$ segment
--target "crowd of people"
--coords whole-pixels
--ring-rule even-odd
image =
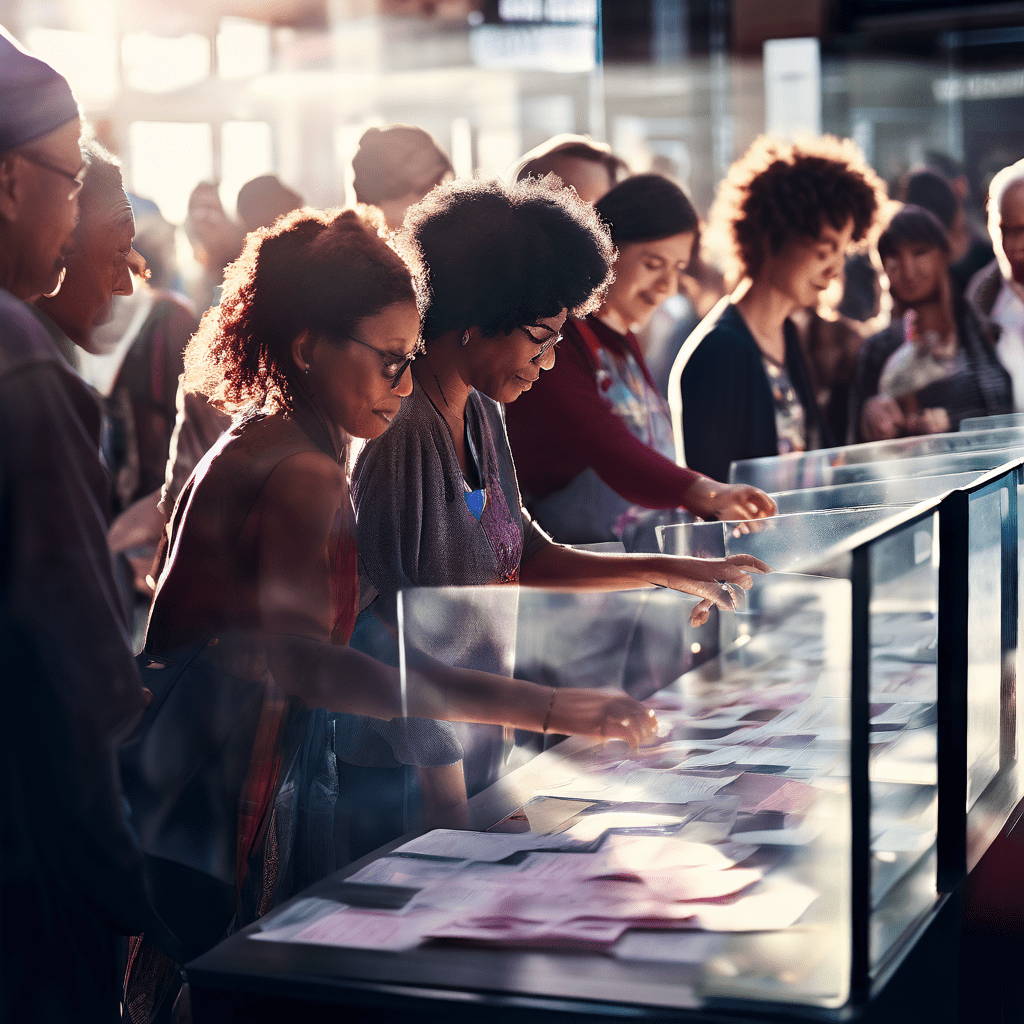
[[[966,417],[1024,410],[1024,162],[1006,168],[990,183],[988,236],[966,216],[964,180],[942,160],[906,178],[896,202],[850,141],[759,139],[728,173],[706,225],[681,186],[661,174],[635,174],[602,143],[561,135],[525,155],[508,180],[457,180],[445,151],[423,129],[403,124],[368,130],[354,159],[356,207],[317,211],[271,174],[246,183],[229,218],[212,184],[194,190],[186,228],[203,272],[186,298],[174,261],[173,234],[150,202],[128,194],[118,160],[94,138],[62,76],[0,34],[0,82],[8,101],[0,115],[0,630],[8,730],[0,776],[0,1018],[25,1021],[187,1020],[181,964],[314,881],[401,834],[450,813],[501,775],[509,730],[643,741],[656,731],[654,713],[625,693],[542,686],[492,671],[453,668],[398,646],[396,595],[406,587],[524,585],[582,592],[665,586],[697,596],[693,622],[734,607],[734,590],[770,568],[752,556],[695,560],[654,554],[643,528],[680,508],[699,518],[750,521],[776,513],[769,494],[727,481],[733,460],[953,429]]]

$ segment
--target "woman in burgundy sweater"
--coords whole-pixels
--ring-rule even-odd
[[[649,372],[633,331],[646,325],[659,305],[678,291],[680,275],[686,271],[698,237],[699,220],[683,190],[658,174],[629,177],[609,191],[595,206],[610,226],[613,241],[619,250],[615,277],[599,310],[581,320],[566,321],[556,365],[506,410],[508,433],[524,495],[532,515],[558,542],[585,543],[618,539],[637,513],[636,505],[649,509],[685,508],[704,519],[749,519],[775,514],[775,505],[766,494],[750,486],[722,484],[675,463],[670,413]]]

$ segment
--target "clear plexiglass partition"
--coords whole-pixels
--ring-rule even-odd
[[[264,918],[255,937],[265,941],[390,952],[371,961],[377,982],[443,984],[466,991],[557,996],[713,1012],[736,1001],[827,1009],[862,1003],[877,992],[1019,802],[1017,661],[1021,462],[913,507],[784,517],[737,536],[732,523],[663,530],[667,550],[743,551],[802,567],[755,578],[736,609],[693,627],[694,597],[663,589],[606,594],[576,594],[511,587],[416,589],[400,593],[398,610],[402,684],[408,699],[425,655],[456,668],[484,670],[556,688],[613,686],[646,701],[659,715],[657,739],[637,750],[592,736],[554,737],[484,726],[460,726],[466,756],[481,768],[480,791],[440,826],[402,838],[344,876],[341,894],[308,898]],[[818,547],[827,556],[816,566],[803,554]],[[422,980],[442,964],[447,982]]]
[[[841,556],[848,556],[852,538],[859,532],[893,517],[908,505],[866,505],[804,512],[782,513],[764,520],[742,521],[705,521],[659,526],[657,532],[660,551],[666,554],[687,557],[718,558],[747,554],[756,556],[776,570],[790,572],[814,569]]]
[[[959,431],[976,431],[1001,429],[1009,427],[1024,428],[1024,413],[1011,413],[982,417],[967,418],[961,421]]]
[[[1006,455],[1002,462],[1008,462],[1024,453],[1024,426],[913,437],[733,462],[730,471],[730,482],[749,483],[771,493],[809,487],[819,487],[844,481],[833,479],[834,471],[840,467],[947,455],[968,452],[976,455],[983,452],[1005,450]],[[958,471],[947,468],[946,473]]]

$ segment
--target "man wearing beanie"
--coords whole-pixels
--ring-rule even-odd
[[[98,457],[99,409],[89,390],[64,362],[52,340],[24,303],[60,286],[63,250],[77,217],[77,197],[83,174],[78,106],[65,80],[46,64],[25,52],[0,28],[0,286],[0,602],[0,691],[4,708],[0,774],[0,1020],[26,1022],[113,1022],[119,1019],[118,935],[137,933],[147,927],[145,887],[141,857],[125,821],[113,752],[115,743],[145,706],[105,540],[109,481]]]

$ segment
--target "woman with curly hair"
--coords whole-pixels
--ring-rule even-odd
[[[169,528],[169,557],[160,577],[148,625],[146,652],[173,662],[198,645],[215,679],[247,678],[263,685],[255,738],[240,756],[237,835],[215,837],[233,851],[242,924],[337,865],[350,851],[334,849],[336,826],[329,810],[315,835],[316,822],[276,821],[283,777],[302,757],[317,780],[342,802],[349,797],[337,725],[329,713],[348,712],[377,718],[377,744],[401,745],[404,731],[386,726],[402,714],[399,673],[348,646],[359,603],[358,558],[347,471],[350,438],[376,438],[385,432],[413,388],[408,369],[421,351],[417,297],[423,291],[414,256],[387,240],[382,220],[371,211],[322,213],[305,209],[249,235],[244,251],[228,271],[222,303],[207,313],[186,354],[186,387],[206,393],[218,407],[235,415],[234,425],[199,464],[178,500]],[[413,716],[622,738],[635,744],[653,733],[653,715],[630,697],[586,691],[562,692],[489,674],[448,669],[426,660],[411,662],[407,710]],[[300,811],[311,783],[293,786]],[[350,816],[374,816],[377,808],[349,808]],[[304,849],[290,859],[287,835]]]
[[[791,316],[797,309],[817,306],[822,293],[841,275],[847,250],[870,232],[884,198],[883,185],[852,142],[831,137],[788,144],[763,136],[734,164],[720,188],[711,216],[712,228],[728,238],[740,287],[709,314],[685,343],[673,367],[669,387],[677,460],[717,480],[727,480],[731,461],[830,446],[835,443],[817,405]]]
[[[698,244],[699,218],[688,197],[675,183],[658,174],[641,174],[625,179],[594,204],[598,214],[608,225],[616,249],[615,278],[602,297],[601,307],[584,318],[566,320],[559,360],[531,391],[507,410],[509,435],[529,509],[542,527],[566,543],[587,543],[623,539],[638,520],[639,509],[687,509],[703,518],[748,519],[775,513],[774,502],[754,487],[725,485],[675,464],[670,413],[654,382],[634,333],[647,325],[659,306],[676,293]],[[650,515],[641,521],[650,527]]]
[[[591,206],[552,176],[505,186],[498,182],[460,181],[440,186],[407,214],[406,232],[421,254],[429,278],[430,300],[423,321],[424,352],[414,365],[412,393],[388,431],[364,447],[353,474],[360,555],[369,581],[381,597],[377,610],[388,620],[396,592],[406,587],[511,583],[580,590],[620,590],[659,585],[701,596],[698,616],[705,616],[711,604],[732,608],[731,582],[749,588],[749,572],[767,572],[765,564],[746,556],[717,560],[605,554],[575,550],[552,542],[523,510],[501,403],[513,403],[555,364],[555,349],[569,313],[582,317],[594,309],[610,279],[614,253],[609,235]],[[469,751],[466,772],[470,792],[493,779],[495,743],[483,742],[477,764]]]

